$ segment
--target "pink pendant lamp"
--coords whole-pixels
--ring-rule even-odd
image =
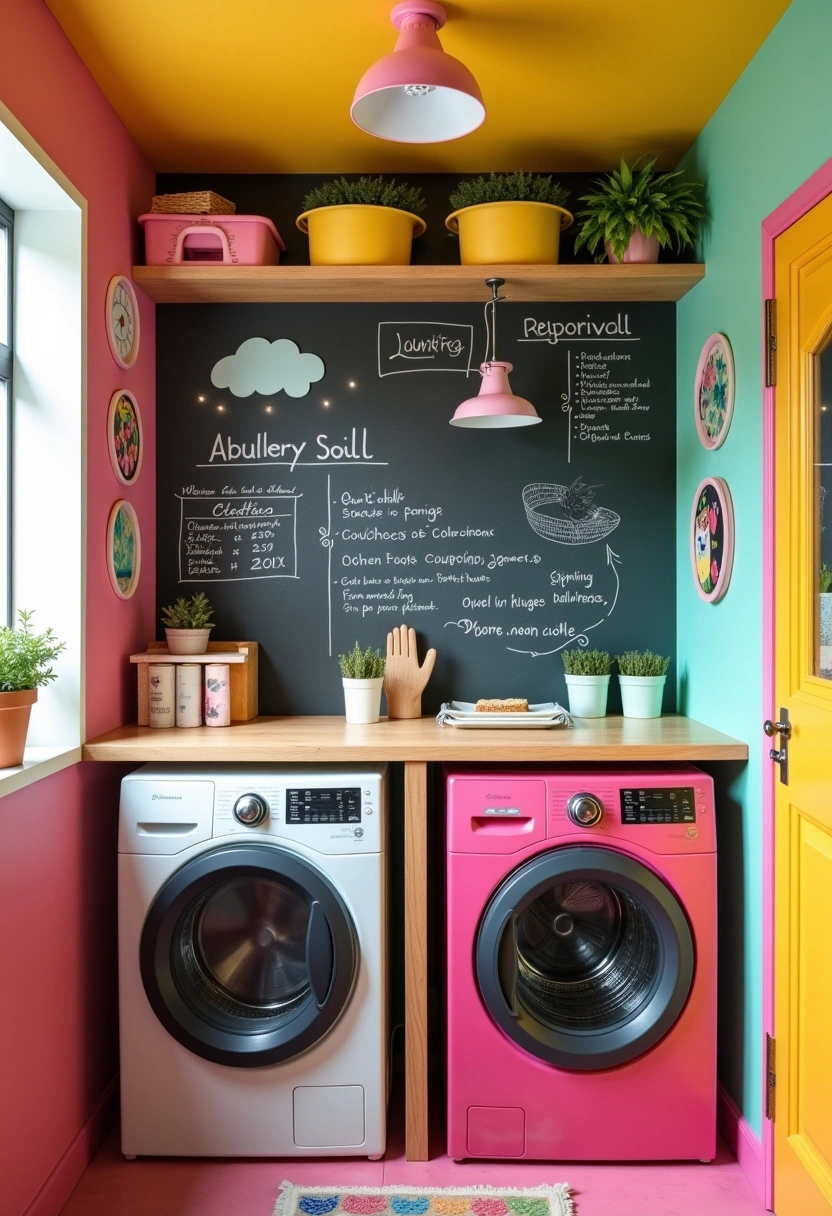
[[[496,361],[496,304],[503,298],[498,295],[499,288],[504,285],[505,280],[500,278],[488,278],[485,283],[492,289],[492,299],[486,303],[486,327],[488,328],[488,308],[491,307],[491,359],[480,365],[482,380],[478,395],[460,404],[451,420],[451,425],[462,427],[488,429],[527,426],[536,424],[542,421],[532,404],[527,400],[512,394],[507,374],[513,370],[512,363]]]
[[[424,144],[447,141],[469,134],[483,123],[486,111],[476,79],[461,62],[443,51],[436,32],[446,23],[445,9],[433,0],[405,0],[392,8],[391,21],[401,32],[394,51],[376,62],[363,76],[356,90],[351,109],[351,116],[356,125],[371,135],[397,142]]]

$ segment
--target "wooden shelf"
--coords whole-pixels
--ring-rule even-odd
[[[671,715],[645,721],[620,717],[580,721],[573,729],[531,730],[466,730],[448,726],[438,728],[433,718],[382,722],[367,726],[349,726],[341,716],[261,718],[223,728],[161,729],[126,725],[88,742],[82,747],[84,760],[131,762],[225,762],[337,763],[367,761],[446,762],[586,762],[744,760],[748,758],[748,745],[683,716]]]
[[[483,281],[492,274],[506,279],[505,295],[516,302],[622,302],[679,300],[705,276],[705,265],[688,263],[647,265],[464,266],[456,265],[400,266],[284,266],[226,267],[214,265],[134,266],[132,279],[156,303],[389,302],[408,303],[446,301],[483,303],[486,292]]]

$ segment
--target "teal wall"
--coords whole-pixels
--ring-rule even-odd
[[[751,763],[720,773],[719,837],[720,875],[720,1078],[757,1135],[762,1133],[761,1055],[762,1049],[762,916],[761,721],[771,710],[762,700],[762,523],[761,222],[832,154],[832,90],[830,84],[832,5],[828,0],[794,0],[682,162],[694,179],[707,183],[710,220],[702,235],[699,255],[707,266],[706,278],[678,306],[677,370],[678,374],[678,648],[680,711],[750,743]],[[733,580],[725,599],[715,606],[699,600],[690,573],[688,527],[692,496],[704,475],[723,476],[730,488],[735,508],[737,543]],[[699,443],[693,425],[692,386],[699,353],[706,336],[715,331],[727,333],[733,347],[737,387],[733,425],[723,448],[709,454]]]

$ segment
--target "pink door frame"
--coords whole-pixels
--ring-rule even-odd
[[[763,334],[763,688],[767,716],[776,717],[774,678],[775,614],[775,388],[765,386],[766,348]],[[763,806],[764,828],[763,851],[763,1033],[774,1035],[774,811],[775,769],[768,757],[768,740],[763,748]],[[762,292],[764,301],[775,296],[775,239],[832,192],[832,157],[762,222]],[[763,1192],[765,1205],[773,1211],[774,1193],[774,1129],[771,1120],[763,1118]],[[765,1096],[767,1081],[763,1059],[762,1082]]]

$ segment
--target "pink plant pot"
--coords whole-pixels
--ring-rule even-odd
[[[636,264],[657,263],[659,256],[660,248],[659,239],[655,236],[646,237],[638,228],[633,234],[621,260],[626,264]],[[605,247],[608,262],[612,264],[618,264],[618,260],[612,250],[610,243],[606,242]]]

